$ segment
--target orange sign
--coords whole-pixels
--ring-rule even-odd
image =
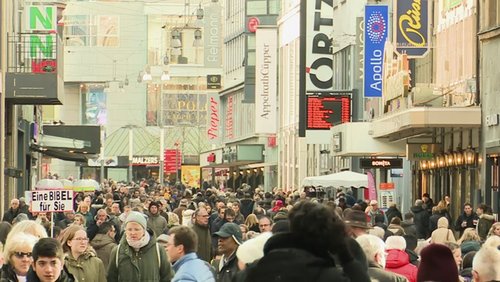
[[[380,183],[380,189],[383,190],[390,190],[394,189],[394,183],[390,182],[392,183]]]

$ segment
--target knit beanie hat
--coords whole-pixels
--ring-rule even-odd
[[[125,228],[129,222],[134,222],[140,224],[144,229],[145,231],[147,228],[147,221],[145,215],[139,212],[133,211],[131,211],[127,217],[124,224]]]
[[[451,250],[447,246],[440,244],[430,244],[429,246],[424,248],[421,253],[421,261],[418,269],[417,278],[417,282],[431,281],[450,282],[458,282],[458,269]]]

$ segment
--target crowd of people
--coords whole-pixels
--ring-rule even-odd
[[[408,212],[402,213],[394,203],[386,210],[381,209],[376,200],[369,201],[355,198],[350,190],[340,191],[332,198],[316,198],[307,192],[275,190],[270,192],[244,184],[234,191],[230,189],[223,191],[215,188],[195,189],[183,186],[165,186],[143,180],[137,183],[117,183],[105,180],[100,191],[75,194],[74,211],[59,213],[32,213],[24,199],[13,199],[0,224],[1,263],[0,281],[189,281],[225,282],[268,281],[437,281],[445,282],[474,281],[500,281],[500,224],[486,205],[480,205],[474,210],[470,204],[463,204],[463,213],[454,220],[450,214],[448,196],[435,205],[427,193],[423,195]]]

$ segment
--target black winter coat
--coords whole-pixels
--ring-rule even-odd
[[[264,257],[249,266],[245,271],[244,280],[239,281],[251,282],[256,281],[262,282],[281,281],[307,282],[336,281],[369,281],[367,272],[361,267],[360,262],[353,260],[342,267],[336,267],[333,257],[323,257],[315,255],[304,248],[292,233],[279,233],[270,238],[266,244],[264,251]]]
[[[427,211],[425,210],[420,206],[414,206],[410,209],[414,216],[414,221],[417,232],[417,238],[420,239],[426,239],[428,238],[430,233],[428,229],[429,225],[429,215]]]

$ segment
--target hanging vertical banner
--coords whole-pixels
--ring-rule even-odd
[[[259,27],[256,32],[256,47],[255,80],[255,133],[267,133],[271,134],[276,133],[277,129],[277,36],[277,31],[275,27]]]
[[[220,98],[218,93],[210,92],[207,95],[207,129],[206,136],[209,144],[217,144],[220,138],[221,123],[220,118],[221,111],[220,108]]]
[[[221,9],[220,5],[216,2],[212,2],[211,4],[205,7],[204,20],[204,66],[211,68],[221,68],[221,53],[222,51],[220,47],[221,41]]]
[[[333,1],[308,0],[300,1],[300,49],[299,68],[300,72],[299,97],[299,137],[306,137],[307,109],[307,95],[319,95],[324,92],[328,92],[332,90],[333,84],[333,58],[332,49],[333,19]]]
[[[394,2],[395,18],[394,28],[396,44],[396,50],[401,54],[406,54],[410,58],[419,58],[425,56],[429,50],[429,26],[429,7],[428,0],[400,0]]]
[[[364,44],[364,93],[365,97],[382,97],[382,72],[384,48],[388,33],[388,6],[382,5],[371,6],[367,5],[365,9]]]

